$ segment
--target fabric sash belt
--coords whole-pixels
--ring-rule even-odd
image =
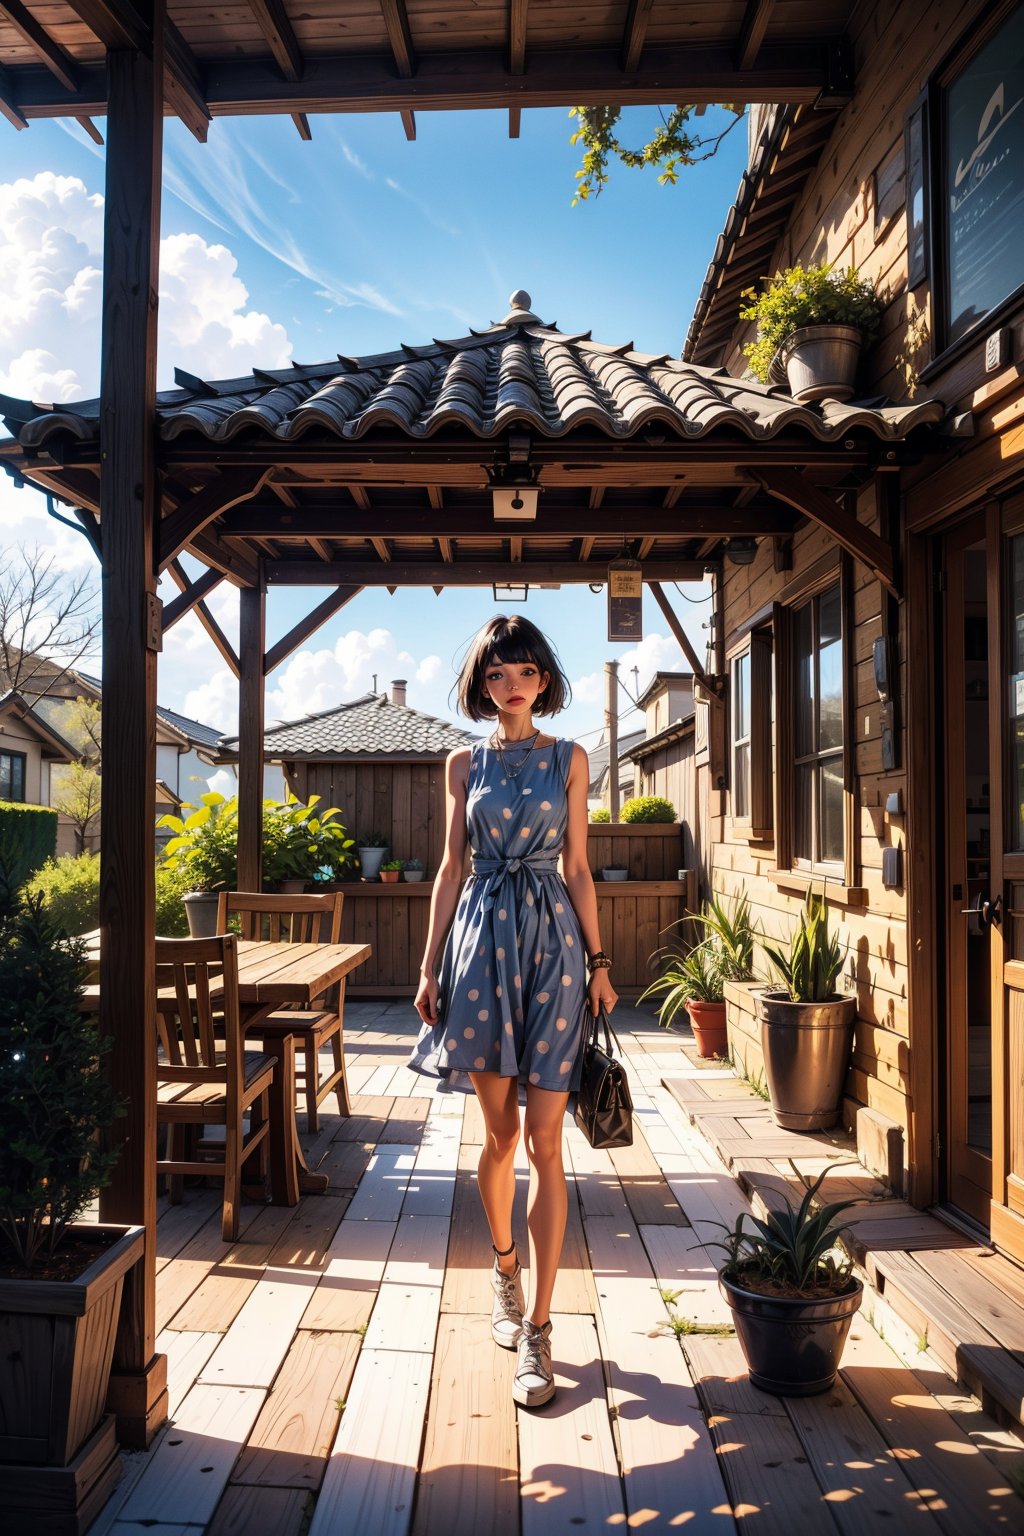
[[[540,875],[557,874],[559,854],[546,851],[539,851],[534,853],[508,859],[476,857],[472,858],[472,872],[474,876],[482,876],[486,881],[482,908],[484,912],[490,911],[509,878],[522,871],[536,892]]]

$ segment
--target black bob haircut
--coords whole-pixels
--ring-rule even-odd
[[[554,649],[538,628],[527,619],[518,615],[496,615],[484,625],[470,643],[461,666],[455,689],[458,707],[462,714],[474,721],[494,720],[499,712],[483,687],[487,667],[496,661],[519,665],[533,662],[548,678],[547,687],[538,695],[534,710],[536,714],[554,716],[567,707],[571,699],[571,689]]]

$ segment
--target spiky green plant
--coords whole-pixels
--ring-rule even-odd
[[[829,930],[827,908],[823,897],[808,892],[805,905],[791,939],[788,955],[781,947],[761,941],[761,946],[767,958],[784,982],[792,1001],[804,1003],[823,1003],[835,997],[835,983],[845,963],[847,950]]]
[[[772,1210],[764,1221],[746,1212],[739,1215],[733,1228],[720,1224],[727,1235],[724,1241],[710,1244],[724,1250],[727,1256],[722,1274],[738,1285],[748,1278],[769,1281],[786,1291],[811,1292],[822,1288],[837,1293],[845,1290],[852,1272],[852,1258],[840,1247],[844,1225],[837,1221],[838,1215],[858,1202],[848,1200],[828,1203],[815,1212],[812,1208],[822,1183],[835,1169],[829,1166],[812,1182],[803,1179],[805,1193],[797,1210],[785,1196],[783,1209]]]
[[[719,951],[725,980],[740,982],[751,981],[754,976],[754,952],[758,931],[751,918],[748,896],[736,896],[730,901],[714,895],[703,903],[702,912],[692,919],[700,923]]]
[[[684,955],[670,952],[667,966],[662,975],[649,985],[637,1002],[663,994],[663,1000],[659,1008],[659,1023],[667,1028],[689,1002],[722,1002],[724,997],[724,978],[720,953],[710,942],[706,941]]]

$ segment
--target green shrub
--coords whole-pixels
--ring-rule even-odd
[[[42,897],[48,914],[65,935],[75,936],[99,927],[99,896],[100,860],[98,854],[86,852],[76,856],[68,856],[48,860],[26,884],[25,895]]]
[[[638,796],[626,800],[620,811],[621,822],[644,823],[674,823],[677,819],[675,808],[669,800],[658,796]]]
[[[829,263],[804,269],[799,265],[777,274],[758,296],[752,287],[742,294],[748,303],[739,310],[740,318],[757,324],[757,339],[743,348],[753,376],[768,383],[773,361],[780,347],[795,331],[806,326],[822,324],[846,324],[859,329],[869,341],[878,331],[883,306],[870,282],[860,278],[857,269],[851,266],[846,272],[834,271]]]
[[[611,819],[610,809],[606,808],[599,808],[594,810],[590,814],[590,822],[593,824],[605,824],[610,823]]]
[[[185,869],[173,869],[164,863],[156,867],[156,915],[155,930],[157,935],[163,937],[187,937],[189,933],[187,917],[182,899],[185,894],[194,888],[194,877]]]
[[[9,897],[19,890],[28,878],[55,854],[58,822],[57,811],[48,808],[20,803],[0,801],[0,881]]]

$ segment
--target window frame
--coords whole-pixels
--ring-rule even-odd
[[[760,626],[749,629],[727,655],[729,675],[729,767],[730,805],[734,835],[753,841],[770,841],[774,836],[774,781],[772,747],[774,702],[773,634],[771,627]],[[748,661],[749,695],[748,733],[741,741],[737,736],[736,723],[738,666],[746,657]],[[737,746],[746,746],[748,753],[748,805],[744,813],[736,808],[737,782]]]
[[[12,768],[16,759],[20,764],[21,772],[21,795],[18,799],[14,795],[6,796],[0,795],[0,799],[6,799],[9,803],[22,804],[27,803],[26,783],[27,779],[27,754],[4,747],[0,751],[0,762],[5,758],[10,760]],[[12,788],[13,786],[13,771],[12,773]]]

